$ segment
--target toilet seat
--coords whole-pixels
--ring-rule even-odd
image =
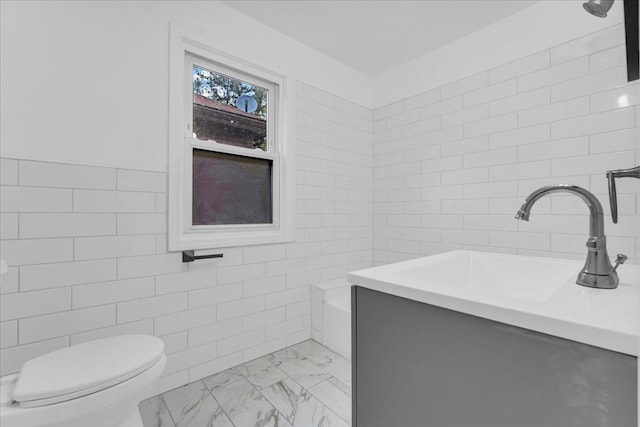
[[[31,360],[23,365],[11,397],[23,408],[31,408],[63,402],[97,392],[121,383],[138,375],[155,365],[164,355],[164,342],[158,338],[146,335],[125,335],[92,341],[62,349]]]

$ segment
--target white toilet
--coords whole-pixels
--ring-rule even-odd
[[[91,341],[61,349],[26,362],[19,373],[1,378],[0,427],[143,427],[137,404],[146,397],[166,366],[163,341],[156,337],[147,335],[124,335]]]

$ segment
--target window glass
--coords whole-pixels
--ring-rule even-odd
[[[218,143],[253,149],[267,150],[268,89],[236,79],[194,64],[192,71],[193,83],[193,129],[194,137],[200,140],[211,140]]]
[[[273,160],[235,155],[199,149],[193,149],[193,180],[192,225],[255,224],[271,224],[273,220],[272,197],[272,178]]]

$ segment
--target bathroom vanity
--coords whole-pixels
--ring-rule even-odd
[[[575,278],[582,265],[579,261],[563,260],[462,251],[452,252],[354,272],[347,277],[352,286],[353,425],[359,427],[401,426],[406,427],[595,427],[634,426],[637,422],[637,364],[640,291],[640,267],[631,265],[619,270],[620,284],[616,290],[593,289],[575,285]]]

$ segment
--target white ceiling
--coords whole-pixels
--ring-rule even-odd
[[[530,6],[540,0],[419,0],[409,1],[357,0],[222,0],[225,4],[276,30],[313,48],[369,76],[373,77],[476,31]]]

